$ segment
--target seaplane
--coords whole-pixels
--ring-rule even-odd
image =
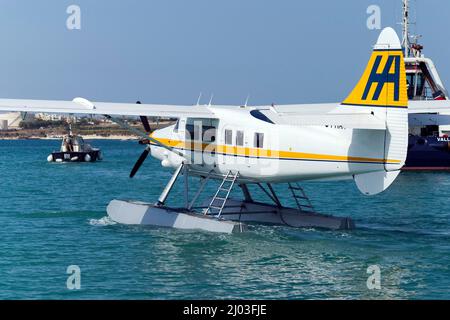
[[[299,182],[313,180],[317,181],[353,179],[358,189],[365,195],[375,195],[387,189],[398,176],[406,158],[408,143],[408,103],[406,73],[401,43],[393,28],[385,28],[380,34],[366,68],[357,84],[345,100],[340,103],[246,106],[196,105],[191,106],[95,102],[82,98],[66,101],[0,99],[0,111],[8,111],[83,114],[95,114],[102,115],[139,136],[145,149],[133,168],[129,177],[134,177],[149,154],[159,160],[162,167],[171,168],[174,172],[158,199],[150,203],[134,201],[112,200],[107,207],[108,216],[118,223],[134,225],[148,225],[226,233],[242,232],[255,223],[344,230],[356,227],[352,219],[317,213]],[[184,177],[184,206],[180,208],[166,206],[169,195],[180,175]],[[148,116],[176,118],[176,122],[162,129],[152,130],[148,121]],[[274,187],[275,184],[284,186],[296,205],[290,207],[283,205]],[[214,180],[218,185],[217,190],[205,202],[198,203],[200,195],[204,194],[206,183]],[[123,120],[123,116],[137,116],[142,120],[143,130],[131,127]],[[249,186],[260,188],[271,202],[257,201]],[[231,198],[232,190],[238,187],[242,192],[242,199]],[[421,105],[416,106],[420,111],[444,107],[433,104],[425,107]],[[189,183],[189,176],[200,181],[193,187]]]

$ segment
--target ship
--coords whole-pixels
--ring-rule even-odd
[[[402,14],[403,38],[402,46],[404,51],[408,93],[409,100],[449,100],[449,95],[440,77],[434,62],[423,54],[423,46],[418,43],[419,36],[414,36],[410,35],[410,20],[409,22],[410,11],[409,0],[402,0],[403,6]],[[416,115],[410,113],[409,120],[409,129],[408,152],[405,165],[401,170],[414,170],[418,171],[429,170],[450,170],[450,140],[449,136],[450,126],[440,126],[437,120],[435,124],[428,123],[425,126]]]
[[[71,126],[69,126],[69,132],[62,139],[60,150],[52,152],[47,158],[47,162],[94,162],[102,160],[102,154],[101,150],[97,148],[93,148],[90,144],[86,143],[83,138],[79,135],[75,135],[73,134]]]

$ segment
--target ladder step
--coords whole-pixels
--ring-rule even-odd
[[[223,177],[222,183],[221,183],[206,212],[212,212],[210,211],[215,210],[218,212],[214,212],[219,216],[220,216],[223,210],[228,199],[228,197],[237,179],[238,173],[234,174],[231,170]]]
[[[297,184],[293,185],[289,183],[289,188],[297,204],[298,209],[302,212],[305,213],[315,213],[314,207],[313,206],[309,198],[306,194],[303,188]]]
[[[218,208],[216,207],[221,208],[223,203],[215,203],[215,202],[211,204],[211,208],[212,207]]]

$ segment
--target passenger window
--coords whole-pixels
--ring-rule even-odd
[[[242,131],[237,131],[236,134],[236,145],[239,146],[243,146],[244,144],[244,132]]]
[[[263,148],[264,140],[264,134],[262,133],[255,133],[254,140],[254,144],[255,148]]]
[[[232,130],[227,130],[229,129],[225,130],[225,144],[230,145],[232,145]]]

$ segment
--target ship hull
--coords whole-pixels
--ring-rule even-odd
[[[401,170],[408,171],[450,171],[450,139],[446,137],[430,137],[410,136],[409,139],[408,152],[405,165]]]

